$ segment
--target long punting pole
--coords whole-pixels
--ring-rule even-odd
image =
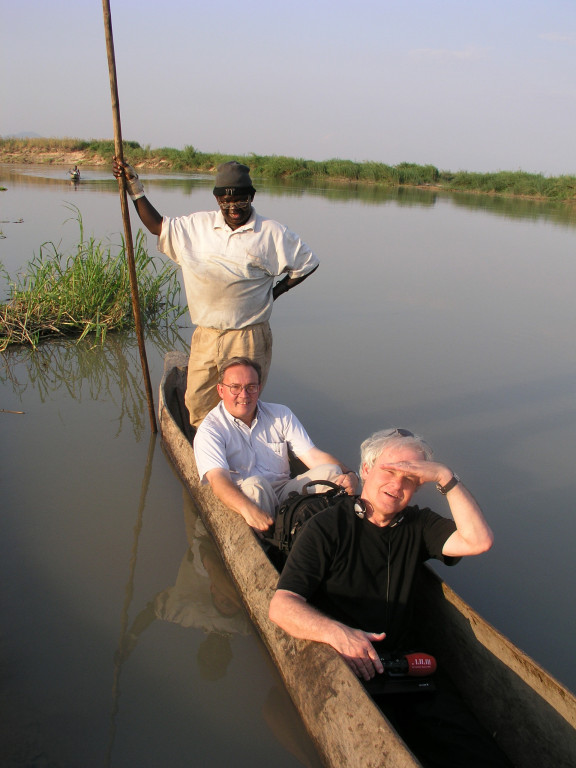
[[[144,377],[152,433],[157,433],[157,428],[151,384],[146,354],[138,293],[138,289],[131,226],[126,191],[125,179],[122,175],[118,179],[122,216],[124,225],[125,241],[131,288],[132,305],[142,369]],[[110,5],[108,0],[103,0],[103,11],[109,71],[114,130],[115,150],[116,157],[123,163],[123,151],[118,93]]]

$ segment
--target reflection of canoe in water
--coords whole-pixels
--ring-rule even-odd
[[[187,355],[173,352],[166,357],[164,377],[160,389],[160,423],[164,447],[201,512],[205,524],[213,536],[250,615],[277,666],[291,696],[326,765],[341,768],[347,766],[408,768],[419,764],[364,691],[350,669],[329,646],[292,639],[268,620],[268,606],[277,582],[277,573],[243,519],[222,505],[207,486],[200,486],[192,447],[188,438],[190,431],[183,397],[186,384]],[[426,567],[422,575],[419,608],[427,649],[450,674],[468,702],[518,768],[549,766],[571,768],[576,765],[576,700],[572,694],[483,619]]]

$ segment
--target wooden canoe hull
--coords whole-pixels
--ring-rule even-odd
[[[200,486],[183,398],[186,382],[187,355],[171,352],[166,356],[164,377],[160,386],[159,416],[163,445],[183,482],[194,499],[230,573],[251,618],[266,645],[325,764],[335,768],[348,766],[404,768],[420,765],[337,653],[329,646],[291,638],[268,619],[268,606],[279,576],[243,519],[220,503],[208,486]],[[576,764],[576,700],[572,694],[483,619],[427,567],[422,572],[419,608],[430,651],[450,674],[468,702],[518,768],[573,768]]]

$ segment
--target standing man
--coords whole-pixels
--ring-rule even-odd
[[[329,480],[342,486],[350,493],[354,493],[358,480],[357,475],[334,457],[315,446],[297,418],[286,406],[258,401],[261,388],[259,364],[249,359],[238,357],[229,360],[221,367],[217,389],[221,401],[206,417],[198,429],[194,441],[195,456],[201,482],[210,484],[215,494],[227,507],[240,514],[256,532],[264,532],[272,525],[278,505],[293,491],[300,493],[304,484],[311,480]],[[289,449],[309,470],[294,479],[290,478]]]
[[[135,170],[125,162],[122,166],[114,157],[113,172],[116,177],[125,176],[128,190],[141,221],[150,232],[158,237],[158,249],[182,267],[190,318],[196,327],[192,338],[186,396],[191,424],[196,428],[205,416],[218,402],[216,387],[220,362],[235,356],[247,356],[261,364],[263,387],[271,364],[272,336],[269,324],[273,301],[308,277],[318,267],[319,261],[307,245],[280,223],[257,214],[252,205],[255,193],[248,167],[235,161],[223,163],[218,168],[213,192],[219,207],[219,211],[201,212],[175,218],[163,216],[149,202]],[[282,274],[284,279],[273,283]]]
[[[361,445],[361,478],[364,482],[360,497],[345,497],[309,520],[300,533],[284,567],[270,605],[270,619],[295,637],[331,644],[359,678],[424,766],[452,768],[510,768],[510,763],[443,679],[437,680],[435,692],[386,693],[382,654],[402,655],[417,647],[413,626],[414,583],[421,564],[432,557],[452,566],[463,556],[479,554],[492,548],[493,535],[475,499],[448,467],[432,460],[431,448],[419,437],[404,429],[388,429],[375,434]],[[453,520],[410,504],[413,495],[420,485],[431,482],[447,498]]]

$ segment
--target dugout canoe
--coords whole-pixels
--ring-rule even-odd
[[[212,535],[256,629],[261,636],[284,681],[286,687],[325,765],[331,768],[411,768],[420,764],[364,691],[359,681],[331,647],[290,637],[268,620],[268,607],[279,576],[250,529],[241,518],[218,501],[208,486],[200,486],[184,400],[186,381],[187,354],[168,353],[159,395],[159,417],[163,446],[203,518],[203,522]],[[518,768],[574,768],[576,764],[576,700],[573,694],[474,611],[429,568],[423,568],[418,609],[427,648],[450,675],[469,704]]]

